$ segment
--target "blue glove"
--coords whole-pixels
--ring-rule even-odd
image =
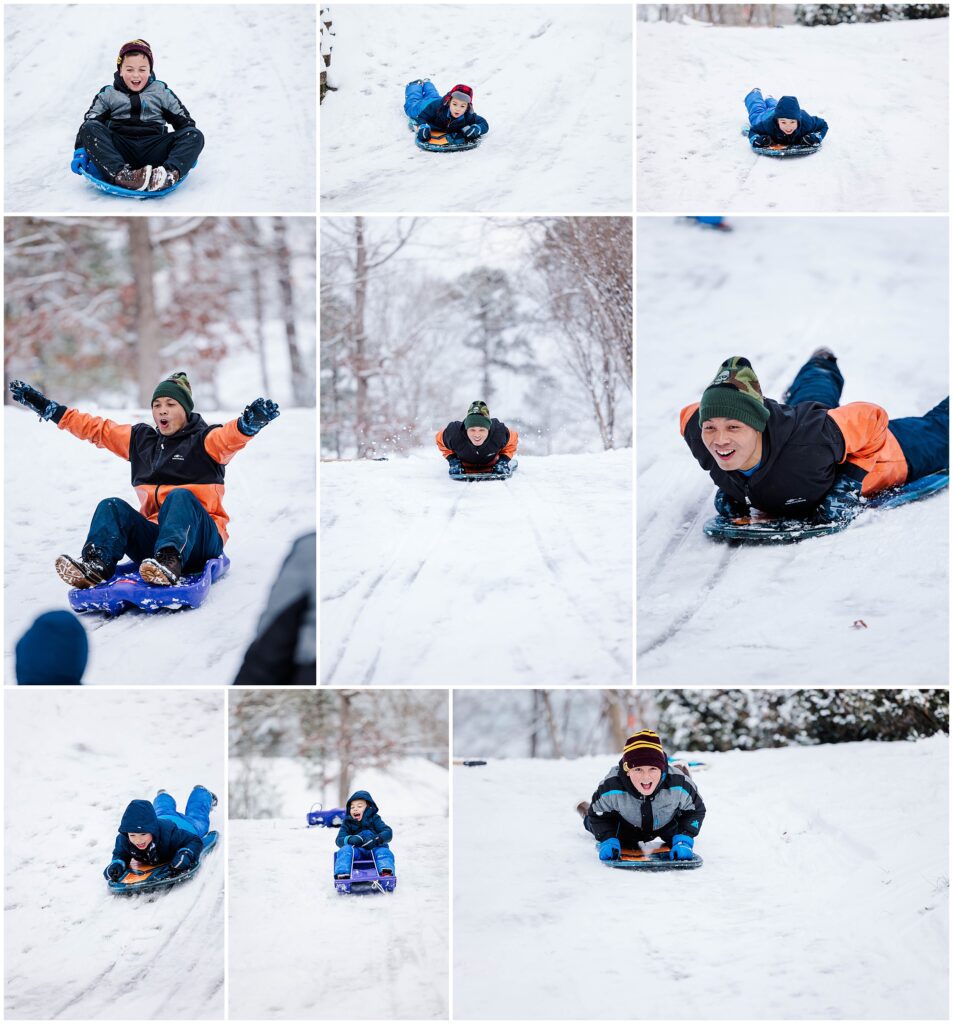
[[[278,404],[261,396],[245,408],[237,423],[239,430],[247,436],[254,436],[266,425],[280,415]]]
[[[465,126],[462,130],[462,133],[466,138],[469,141],[475,140],[481,134],[482,130],[480,126],[475,124]]]
[[[113,859],[103,872],[105,878],[108,880],[118,881],[128,871],[128,867],[125,862],[119,859]]]
[[[427,123],[419,126],[417,133],[417,138],[425,143],[430,140],[432,135],[432,129]]]
[[[195,857],[191,850],[185,848],[178,850],[169,867],[170,873],[176,875],[189,870],[195,865]]]
[[[346,843],[353,846],[359,846],[363,845],[363,841],[360,834],[355,834],[347,836]]]
[[[820,524],[849,522],[861,512],[861,499],[862,483],[843,473],[839,473],[834,484],[819,506],[815,514],[815,521]]]
[[[377,837],[375,833],[369,830],[363,830],[359,833],[359,837],[361,840],[361,844],[366,847],[372,845],[376,841]]]
[[[673,860],[691,860],[693,856],[693,838],[686,835],[678,834],[673,837],[670,851],[669,858]]]
[[[449,475],[452,477],[461,477],[465,475],[465,470],[461,459],[456,456],[451,456],[447,459],[449,470]]]
[[[512,469],[510,465],[510,460],[508,457],[501,455],[498,461],[493,468],[493,473],[499,476],[508,477],[512,474]]]
[[[620,858],[621,854],[621,845],[618,839],[614,838],[611,838],[601,841],[598,848],[599,858],[602,861],[612,861]]]
[[[800,145],[808,147],[815,147],[821,145],[821,139],[819,135],[811,133],[802,137],[799,143]]]
[[[10,392],[15,401],[35,411],[42,420],[52,420],[59,410],[66,411],[66,407],[46,398],[41,392],[21,380],[12,380],[9,385]]]
[[[746,504],[730,496],[724,491],[720,489],[715,493],[714,504],[717,512],[722,516],[726,518],[731,519],[749,515],[749,510]]]

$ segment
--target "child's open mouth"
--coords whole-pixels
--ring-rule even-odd
[[[643,782],[639,783],[640,789],[644,792],[648,793],[652,791],[654,785],[650,782]]]
[[[726,449],[719,449],[717,448],[713,450],[718,458],[723,461],[727,461],[736,453],[736,449],[732,448]]]

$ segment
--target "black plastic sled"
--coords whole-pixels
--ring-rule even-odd
[[[751,515],[734,518],[719,516],[712,517],[703,526],[704,534],[715,540],[749,544],[787,544],[838,533],[850,526],[853,520],[823,524],[813,524],[806,520],[777,518],[755,512]],[[892,509],[922,499],[949,488],[949,471],[942,471],[898,487],[888,489],[872,496],[864,501],[861,513],[876,509]]]
[[[704,863],[702,858],[696,854],[689,860],[672,860],[669,856],[670,848],[664,845],[648,850],[644,850],[640,848],[630,849],[622,848],[620,859],[603,862],[614,868],[645,871],[691,870],[701,867]]]
[[[168,863],[138,870],[130,868],[119,881],[107,880],[108,888],[113,894],[127,896],[148,893],[171,888],[189,880],[200,870],[205,854],[216,845],[219,833],[213,830],[203,837],[203,850],[198,862],[190,869],[175,875],[170,874]]]
[[[772,141],[768,146],[754,146],[754,139],[763,136],[751,135],[749,127],[743,127],[742,134],[748,138],[752,150],[759,155],[776,158],[794,158],[808,156],[822,149],[822,144],[808,145],[797,143],[786,144]]]
[[[433,130],[429,141],[425,142],[419,139],[416,135],[419,124],[412,119],[408,119],[408,126],[415,134],[415,143],[419,149],[430,152],[458,152],[476,149],[482,140],[482,136],[478,136],[476,140],[472,141],[459,133],[451,133]]]
[[[486,472],[470,473],[450,477],[451,479],[464,482],[477,482],[504,481],[510,478],[516,471],[518,467],[518,461],[512,460],[510,463],[510,474],[505,476],[493,473],[492,469]]]

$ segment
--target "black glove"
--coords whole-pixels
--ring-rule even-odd
[[[821,143],[821,139],[819,135],[811,133],[802,137],[799,144],[806,147],[818,147]]]
[[[480,135],[482,131],[481,126],[474,124],[465,126],[462,130],[462,133],[468,141],[476,140]]]
[[[346,844],[354,846],[359,846],[363,845],[363,841],[360,834],[354,834],[347,837]]]
[[[770,137],[758,134],[755,134],[750,137],[751,145],[756,148],[768,148],[772,143]]]
[[[417,138],[425,143],[430,140],[432,135],[432,130],[428,123],[419,126],[417,133]]]
[[[169,870],[172,875],[176,875],[190,870],[195,864],[195,856],[189,849],[183,848],[178,851],[169,866]]]
[[[447,459],[449,470],[449,475],[452,477],[461,477],[465,475],[465,470],[461,459],[456,456],[451,456]]]
[[[510,459],[506,456],[500,455],[498,461],[493,468],[493,473],[499,476],[508,477],[512,474],[512,469],[510,465]]]
[[[50,420],[56,418],[57,423],[62,414],[66,411],[66,407],[49,399],[36,389],[25,382],[20,380],[12,380],[9,385],[10,392],[15,401],[35,411],[42,420]]]
[[[720,489],[716,493],[714,500],[714,505],[718,513],[725,518],[732,519],[749,515],[749,510],[746,504],[730,496],[724,491]]]
[[[126,863],[119,859],[113,859],[105,869],[103,873],[107,880],[117,881],[122,878],[124,874],[128,871],[128,867]]]
[[[238,419],[238,429],[247,436],[254,436],[266,425],[280,415],[278,404],[268,399],[260,397],[246,407],[243,413]]]
[[[861,503],[862,482],[844,473],[839,473],[832,487],[825,496],[815,514],[815,521],[820,524],[849,522],[858,515],[862,508]]]

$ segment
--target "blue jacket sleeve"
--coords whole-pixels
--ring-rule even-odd
[[[121,860],[128,865],[131,855],[127,838],[123,833],[118,833],[116,839],[112,855],[114,859]]]
[[[479,126],[481,130],[481,135],[487,134],[489,130],[488,122],[481,116],[471,112],[472,121],[468,119],[468,123],[473,123]]]
[[[169,839],[172,847],[167,857],[163,856],[163,860],[171,861],[179,850],[184,849],[190,850],[197,864],[202,852],[203,846],[202,839],[193,833],[175,826],[170,834]]]

